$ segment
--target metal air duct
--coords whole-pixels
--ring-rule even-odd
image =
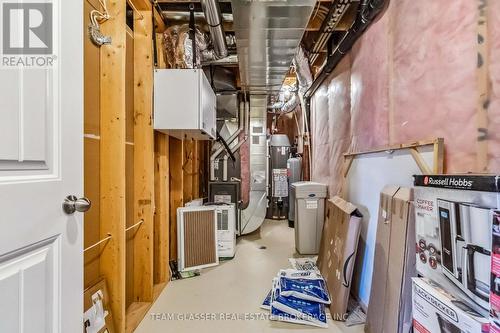
[[[223,26],[222,21],[222,17],[218,0],[201,0],[201,6],[208,24],[211,37],[216,57],[220,59],[228,56],[228,50],[226,41],[226,37]]]
[[[241,86],[252,94],[278,93],[298,47],[303,36],[316,2],[315,0],[252,1],[241,0],[231,0],[232,4],[238,56],[240,68]]]

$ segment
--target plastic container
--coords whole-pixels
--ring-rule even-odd
[[[327,185],[314,182],[297,182],[292,185],[292,190],[295,197],[295,241],[296,249],[299,254],[316,254],[319,252],[322,230],[324,222],[325,200],[327,196]]]

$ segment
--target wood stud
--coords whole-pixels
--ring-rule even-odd
[[[126,0],[113,0],[108,2],[108,9],[112,18],[101,26],[102,30],[105,35],[111,36],[113,43],[101,48],[100,130],[100,230],[101,238],[106,237],[110,232],[113,236],[102,252],[100,263],[100,272],[106,279],[109,287],[110,305],[115,323],[115,330],[120,333],[125,331],[125,227],[126,223],[125,182],[125,79],[126,10]]]
[[[169,197],[170,188],[169,175],[169,137],[163,133],[155,132],[155,195],[154,236],[154,281],[155,285],[162,284],[170,280],[169,265],[169,223],[170,219],[169,210],[170,206]]]
[[[132,332],[140,322],[169,279],[168,261],[169,257],[169,178],[169,141],[166,135],[158,134],[156,145],[152,122],[153,94],[153,14],[157,19],[158,13],[152,13],[150,2],[145,0],[129,0],[139,10],[133,14],[142,17],[134,21],[134,173],[133,181],[134,221],[144,221],[129,232],[134,238],[134,266],[133,287],[134,303],[127,308],[126,303],[126,206],[126,98],[126,82],[127,52],[126,37],[127,29],[125,16],[127,0],[108,0],[108,9],[112,19],[102,24],[102,30],[105,35],[110,35],[114,43],[100,47],[100,80],[99,103],[100,115],[99,192],[99,202],[100,212],[99,231],[101,238],[112,235],[100,253],[99,274],[105,278],[109,287],[110,307],[114,320],[115,331],[119,333]],[[161,29],[165,28],[161,22],[157,22]]]
[[[151,53],[152,47],[152,11],[144,10],[139,13],[145,18],[141,20],[134,20],[134,145],[134,221],[144,221],[135,234],[134,241],[134,302],[153,302],[153,234],[154,220],[153,216],[154,198],[154,136],[152,120],[153,100],[153,61]],[[140,15],[134,12],[135,17]]]

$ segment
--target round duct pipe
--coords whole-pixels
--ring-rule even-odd
[[[222,21],[222,17],[218,0],[201,0],[201,6],[208,24],[212,42],[213,44],[215,54],[219,59],[224,58],[228,56],[228,50],[226,41],[226,37],[223,26]]]

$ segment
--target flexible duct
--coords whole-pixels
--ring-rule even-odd
[[[309,88],[313,82],[313,76],[311,71],[308,57],[306,55],[304,50],[302,46],[299,46],[298,50],[293,61],[295,66],[296,75],[299,85],[299,94],[303,95]]]
[[[193,62],[192,45],[189,34],[189,27],[188,23],[183,25],[175,25],[168,28],[163,35],[163,47],[168,68],[194,68]],[[202,62],[210,53],[208,46],[207,39],[205,35],[197,25],[195,28],[196,54],[196,63]]]
[[[280,92],[279,97],[279,101],[273,104],[268,106],[269,112],[274,113],[282,113],[280,114],[288,113],[294,111],[299,104],[299,100],[296,89],[295,87],[287,86],[283,86]]]
[[[206,19],[209,26],[210,35],[212,40],[214,51],[217,58],[224,58],[228,56],[228,49],[226,41],[226,37],[222,23],[222,17],[218,0],[201,0],[201,5]]]

